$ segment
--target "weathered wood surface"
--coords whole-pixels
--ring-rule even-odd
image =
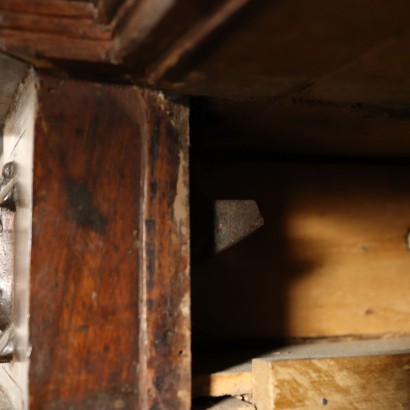
[[[409,96],[407,61],[408,32],[406,16],[409,12],[409,3],[404,0],[394,0],[390,2],[366,0],[359,3],[349,0],[339,0],[331,5],[325,1],[300,1],[252,2],[245,0],[190,1],[186,0],[150,1],[101,0],[97,2],[86,1],[6,0],[0,4],[0,46],[3,50],[38,63],[43,59],[53,59],[54,68],[73,69],[66,61],[96,63],[122,67],[117,80],[131,79],[137,83],[169,90],[174,93],[217,96],[290,97],[300,100],[376,104],[400,103],[400,107],[407,104]]]
[[[190,400],[189,230],[187,219],[188,172],[187,163],[188,111],[186,106],[166,100],[163,95],[130,87],[120,87],[56,79],[41,74],[39,89],[39,112],[36,129],[34,184],[33,233],[30,324],[32,351],[30,371],[31,409],[117,409],[152,409],[160,402],[167,408],[188,409]]]
[[[274,338],[361,335],[392,333],[410,333],[408,289],[410,285],[409,269],[410,255],[405,239],[409,229],[410,218],[409,165],[332,163],[216,162],[201,162],[201,172],[194,177],[195,187],[207,199],[236,198],[254,198],[266,223],[259,231],[230,249],[194,266],[192,271],[193,329],[194,340],[203,343],[224,340],[270,340]]]
[[[405,16],[409,13],[409,3],[404,0],[396,0],[386,3],[382,0],[369,0],[358,2],[351,0],[340,0],[331,4],[325,1],[279,1],[254,2],[230,25],[212,37],[187,58],[177,60],[169,70],[163,73],[162,78],[156,78],[156,85],[189,94],[209,95],[267,97],[288,96],[308,87],[318,80],[338,71],[384,43],[386,39],[397,38],[408,30]],[[375,66],[375,77],[390,74],[384,63],[382,68]],[[397,65],[401,55],[396,53],[393,64]],[[379,91],[389,94],[388,88]]]
[[[140,335],[141,363],[139,370],[140,384],[140,409],[164,408],[189,409],[191,402],[190,296],[189,189],[189,166],[188,153],[189,131],[189,113],[187,101],[172,102],[159,93],[146,91],[145,96],[148,108],[146,125],[144,130],[147,136],[142,147],[142,217],[140,276],[142,305]]]
[[[30,316],[30,340],[33,348],[30,369],[30,385],[31,409],[135,408],[137,403],[139,312],[138,274],[139,260],[138,251],[140,186],[141,130],[145,119],[143,98],[138,90],[59,80],[41,76],[39,88],[39,109],[36,128],[36,141],[34,159],[34,184],[33,235]]]
[[[100,0],[96,2],[86,1],[59,1],[36,0],[25,7],[26,2],[19,0],[7,0],[0,5],[0,34],[2,50],[37,62],[42,58],[50,58],[56,60],[73,60],[82,62],[107,63],[116,65],[126,63],[131,64],[132,68],[124,69],[123,74],[133,70],[137,72],[138,82],[142,83],[140,76],[145,72],[148,64],[152,64],[153,77],[158,77],[196,47],[200,42],[228,19],[249,0],[234,0],[190,2],[186,0],[151,1]],[[92,53],[93,45],[96,51]],[[64,45],[59,49],[58,44]]]

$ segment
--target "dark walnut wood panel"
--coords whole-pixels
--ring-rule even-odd
[[[33,235],[30,316],[30,337],[33,348],[30,370],[31,409],[136,408],[138,397],[138,376],[139,300],[138,281],[139,259],[138,254],[140,183],[141,128],[144,121],[144,103],[139,90],[57,80],[40,76],[39,109],[36,130],[34,182]]]
[[[409,3],[404,0],[397,0],[387,3],[381,0],[369,0],[358,2],[351,0],[340,0],[336,2],[295,0],[291,1],[280,0],[275,2],[251,3],[232,23],[220,31],[188,58],[178,59],[162,76],[153,78],[153,84],[176,92],[205,95],[246,96],[271,96],[286,95],[307,87],[314,81],[358,59],[365,53],[378,46],[387,39],[407,30],[406,17],[409,11]]]
[[[39,110],[36,129],[34,192],[30,325],[32,351],[30,371],[31,409],[114,409],[157,408],[159,402],[167,408],[189,409],[190,399],[190,333],[188,187],[188,109],[185,104],[166,100],[162,94],[133,87],[121,87],[57,79],[41,74],[39,89]]]

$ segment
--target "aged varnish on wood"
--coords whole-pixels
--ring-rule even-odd
[[[0,128],[3,132],[3,161],[14,160],[18,166],[16,234],[2,241],[7,254],[2,270],[16,269],[16,346],[12,362],[0,366],[0,386],[17,407],[35,409],[139,409],[143,410],[317,408],[408,408],[408,353],[409,316],[410,210],[409,182],[410,152],[409,2],[405,0],[265,1],[229,0],[1,0],[0,5],[0,50],[14,57],[0,55]],[[325,339],[347,344],[312,345]],[[381,340],[384,348],[373,350],[373,338]],[[5,385],[7,373],[16,381]],[[193,357],[191,361],[191,309]],[[32,350],[28,369],[29,339]],[[193,376],[191,404],[191,363]]]
[[[172,103],[156,93],[145,93],[135,88],[86,83],[39,76],[39,110],[36,127],[31,294],[31,342],[33,346],[30,370],[31,409],[139,408],[151,408],[158,399],[174,408],[185,408],[189,399],[189,301],[187,269],[188,265],[188,227],[186,223],[186,143],[187,133],[186,108],[178,103]],[[168,226],[168,234],[162,236],[162,226]],[[181,378],[165,376],[170,375],[175,371]],[[165,387],[162,383],[174,383],[172,388]],[[167,240],[160,247],[159,240]]]

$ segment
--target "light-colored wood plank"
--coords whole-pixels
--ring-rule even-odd
[[[399,409],[410,408],[410,396],[408,392],[410,364],[410,352],[389,354],[349,357],[337,357],[338,353],[335,349],[334,353],[328,352],[320,358],[315,358],[292,360],[258,359],[253,361],[253,400],[258,410],[287,409],[312,409],[327,407],[338,409]]]
[[[227,395],[236,396],[250,394],[252,390],[251,388],[252,384],[251,366],[250,362],[242,365],[227,369],[226,370],[209,374],[205,374],[199,375],[193,378],[193,395],[197,397],[205,396],[220,397]]]
[[[410,355],[410,337],[399,338],[332,342],[319,340],[313,343],[284,346],[259,356],[255,355],[255,359],[214,372],[211,369],[218,362],[220,367],[225,363],[232,363],[236,358],[229,352],[205,355],[201,366],[201,373],[193,377],[193,393],[194,397],[209,396],[213,397],[232,396],[252,396],[254,387],[252,373],[260,360],[272,362],[294,362],[302,360],[309,360],[331,358],[350,358],[355,357],[359,358],[379,356],[398,355]],[[210,371],[206,372],[206,366],[210,366]],[[247,355],[251,357],[252,351]],[[242,356],[246,356],[245,351]]]
[[[406,247],[405,237],[410,227],[410,166],[386,164],[310,163],[238,163],[204,165],[202,177],[199,184],[206,198],[255,198],[265,222],[264,227],[242,242],[215,257],[193,267],[193,324],[197,337],[203,340],[262,339],[297,337],[318,337],[356,335],[404,334],[410,332],[410,301],[408,294],[410,283],[410,252]]]

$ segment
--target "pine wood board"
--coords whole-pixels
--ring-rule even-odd
[[[330,163],[240,162],[202,164],[203,174],[195,177],[203,196],[210,199],[243,198],[256,200],[265,223],[264,227],[237,245],[193,267],[192,278],[194,339],[205,342],[242,339],[251,340],[300,337],[321,337],[355,335],[401,334],[410,332],[410,301],[408,297],[410,252],[406,247],[406,236],[410,226],[410,166],[406,165],[338,162]]]
[[[205,367],[201,370],[202,374],[194,375],[193,384],[193,397],[209,396],[220,397],[228,395],[233,396],[245,396],[250,397],[258,394],[264,396],[265,385],[259,369],[263,368],[264,375],[269,369],[273,369],[276,365],[287,366],[290,373],[294,367],[299,369],[299,362],[340,360],[345,363],[342,359],[351,362],[350,367],[355,371],[356,365],[358,369],[368,366],[370,371],[373,367],[373,361],[375,357],[376,363],[385,363],[387,367],[391,361],[394,366],[398,363],[406,363],[410,358],[410,337],[394,338],[340,342],[317,341],[312,343],[284,346],[242,363],[212,372],[212,366],[221,366],[232,361],[230,352],[211,353],[203,358]],[[210,369],[206,375],[206,365]],[[319,403],[323,397],[320,397],[315,405]],[[330,384],[335,380],[331,379]],[[380,378],[385,377],[380,374]]]

